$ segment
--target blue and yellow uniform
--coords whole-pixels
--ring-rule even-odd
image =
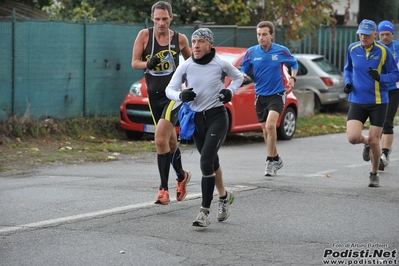
[[[349,45],[346,58],[346,63],[344,69],[344,74],[345,84],[352,84],[353,91],[349,95],[348,102],[362,104],[386,104],[389,102],[388,91],[388,84],[393,83],[399,80],[399,71],[391,52],[386,46],[380,43],[376,42],[369,48],[366,49],[362,46],[360,41],[350,44]],[[376,81],[369,76],[367,72],[369,68],[376,69],[380,75],[380,82]]]
[[[387,45],[386,45],[390,50],[391,51],[395,61],[396,64],[399,68],[399,41],[393,40]],[[399,88],[399,82],[392,82],[394,83],[390,83],[386,84],[388,88],[389,91],[394,90]],[[378,43],[382,44],[379,40]]]

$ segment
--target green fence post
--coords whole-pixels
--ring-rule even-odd
[[[87,42],[87,15],[85,15],[84,18],[84,26],[83,35],[84,33],[83,40],[83,65],[84,63],[83,68],[83,116],[86,117],[86,75],[87,57],[86,59],[87,54],[86,50]]]
[[[11,82],[12,89],[11,98],[11,115],[12,117],[15,113],[15,103],[14,105],[15,97],[15,38],[16,40],[15,33],[16,13],[15,9],[13,9],[12,12],[12,54],[12,58],[11,62],[12,66]]]

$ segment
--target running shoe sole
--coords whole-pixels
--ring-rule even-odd
[[[380,157],[379,168],[377,168],[381,171],[384,171],[385,167],[385,165],[382,159]]]
[[[370,161],[370,147],[366,145],[364,145],[363,152],[362,151],[362,156],[364,161]]]

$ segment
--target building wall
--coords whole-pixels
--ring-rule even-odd
[[[345,14],[345,10],[349,7],[348,11],[349,19],[346,25],[349,26],[355,26],[359,24],[357,22],[359,10],[359,1],[361,0],[341,0],[337,3],[333,4],[333,7],[339,19],[342,18],[342,20]]]

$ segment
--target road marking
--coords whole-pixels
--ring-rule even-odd
[[[371,165],[371,163],[369,160],[368,162],[364,162],[356,164],[348,165],[347,165],[343,167],[351,168],[355,168],[364,166]],[[390,162],[392,162],[399,161],[399,158],[390,158]]]
[[[0,228],[0,234],[11,233],[18,231],[39,228],[43,227],[71,222],[111,214],[138,209],[145,207],[150,207],[157,206],[152,200],[151,202],[147,202],[125,206],[119,207],[93,212],[76,215],[47,220],[26,224],[8,227]],[[252,190],[258,187],[244,186],[237,186],[235,187],[225,187],[230,191],[239,191]],[[193,193],[186,196],[186,200],[191,200],[200,198],[203,195],[200,193]],[[171,200],[171,203],[176,202],[176,200]]]

